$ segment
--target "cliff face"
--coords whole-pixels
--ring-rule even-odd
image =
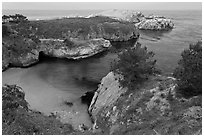
[[[95,123],[93,128],[93,132],[97,134],[159,134],[201,134],[202,126],[202,97],[197,96],[188,100],[184,99],[180,99],[176,98],[175,94],[175,90],[176,85],[173,78],[161,76],[153,76],[146,82],[137,89],[133,91],[128,90],[119,86],[118,79],[117,81],[118,76],[114,76],[114,75],[111,71],[107,76],[103,78],[99,87],[94,96],[91,104],[89,108],[89,111]]]
[[[15,44],[16,39],[15,38],[12,44],[8,42],[12,39],[8,38],[10,39],[3,39],[3,54],[2,69],[5,70],[9,65],[13,66],[22,67],[26,67],[38,62],[39,60],[39,53],[41,52],[48,56],[60,58],[76,59],[80,59],[89,57],[106,50],[111,46],[110,42],[108,40],[100,39],[96,39],[88,40],[84,41],[75,39],[71,40],[66,40],[67,43],[64,42],[64,40],[54,39],[42,39],[41,38],[40,43],[34,43],[31,39],[27,39],[30,41],[28,43],[24,43],[24,47],[17,47],[19,46]],[[34,47],[30,47],[31,43],[35,44],[35,46]],[[26,47],[30,50],[24,51],[22,51]],[[20,41],[24,41],[23,37]]]
[[[92,114],[93,118],[93,119],[97,119],[96,117],[97,115],[103,108],[111,106],[119,98],[121,94],[125,93],[128,90],[121,87],[120,86],[118,81],[120,77],[119,75],[114,75],[113,71],[112,73],[111,71],[107,76],[102,79],[101,84],[100,84],[98,89],[95,93],[90,106],[89,108],[89,112]]]

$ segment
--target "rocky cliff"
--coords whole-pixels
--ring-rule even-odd
[[[157,75],[159,76],[153,76],[136,90],[132,91],[126,89],[121,87],[118,81],[119,76],[114,75],[111,71],[107,76],[103,78],[99,87],[94,96],[91,104],[89,108],[89,111],[95,123],[94,122],[93,132],[97,134],[148,134],[146,135],[153,134],[202,134],[202,97],[198,96],[194,97],[190,99],[177,98],[175,95],[175,90],[176,85],[173,78]]]
[[[112,10],[104,11],[94,16],[105,16],[122,21],[127,21],[135,24],[136,28],[143,30],[166,30],[173,29],[174,24],[173,23],[171,20],[171,19],[166,18],[162,16],[157,16],[153,15],[147,16],[144,15],[140,12],[138,12],[134,10],[115,10],[117,9]]]

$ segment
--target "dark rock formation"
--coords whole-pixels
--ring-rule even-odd
[[[81,102],[88,105],[89,107],[91,105],[92,99],[94,95],[95,91],[89,91],[91,92],[86,92],[85,94],[81,96]]]

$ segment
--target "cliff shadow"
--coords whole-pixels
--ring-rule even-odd
[[[131,39],[127,41],[110,41],[112,46],[110,49],[111,54],[112,53],[116,53],[120,52],[124,49],[128,47],[133,47],[137,41],[139,39],[135,38],[133,39]]]

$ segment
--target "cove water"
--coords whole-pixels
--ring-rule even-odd
[[[2,78],[3,84],[16,84],[23,88],[25,92],[25,99],[28,101],[30,109],[36,110],[48,115],[52,113],[59,115],[62,122],[72,124],[76,129],[81,123],[91,128],[92,123],[89,115],[87,111],[88,107],[87,104],[83,104],[80,97],[86,92],[95,90],[102,77],[103,77],[107,74],[109,70],[111,58],[116,58],[114,54],[110,53],[106,54],[107,55],[100,55],[100,58],[96,57],[85,59],[78,61],[71,61],[66,59],[46,58],[40,61],[38,64],[28,68],[11,68],[2,73]]]
[[[71,123],[76,129],[81,122],[90,127],[92,124],[89,116],[87,112],[87,105],[82,103],[80,98],[85,92],[93,90],[97,88],[97,84],[109,72],[111,61],[117,58],[117,54],[110,52],[101,56],[85,59],[78,61],[73,61],[58,59],[47,59],[43,60],[38,64],[29,68],[11,68],[2,73],[3,80],[3,84],[18,84],[25,92],[26,99],[30,105],[30,108],[44,113],[48,115],[52,112],[57,112],[61,117],[61,121],[65,123]],[[143,46],[147,46],[149,51],[150,50],[154,52],[158,67],[166,74],[172,73],[177,64],[178,60],[180,59],[180,55],[183,50],[188,47],[190,43],[194,43],[202,39],[202,15],[201,11],[142,11],[145,15],[152,14],[164,16],[171,18],[175,25],[174,29],[168,32],[162,32],[140,31],[140,36],[139,41]],[[49,17],[49,15],[45,12],[41,18],[45,17]],[[29,14],[31,18],[35,18],[30,10]],[[72,103],[74,105],[67,105]],[[59,14],[61,12],[55,12]]]

